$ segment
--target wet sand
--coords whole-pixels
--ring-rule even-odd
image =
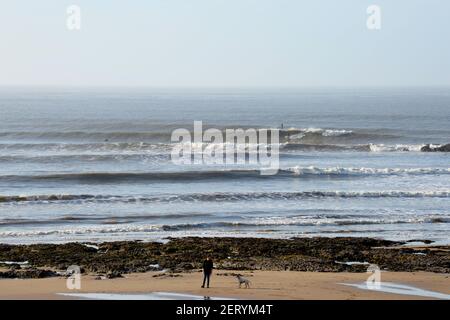
[[[176,293],[202,296],[238,299],[336,299],[344,300],[365,299],[433,299],[428,297],[398,294],[367,290],[343,284],[363,284],[370,275],[366,273],[275,271],[239,271],[251,281],[251,289],[239,289],[236,279],[230,275],[230,270],[215,270],[212,279],[211,288],[200,289],[202,273],[197,271],[181,273],[176,277],[164,276],[154,277],[162,272],[153,272],[126,274],[124,278],[97,280],[91,275],[82,276],[81,283],[81,290],[69,290],[66,286],[66,279],[62,277],[39,279],[0,279],[0,299],[75,299],[78,297],[60,295],[60,293],[115,293],[148,294],[154,292]],[[448,274],[421,272],[381,272],[381,278],[382,284],[386,282],[410,286],[443,294],[450,295],[450,279]]]

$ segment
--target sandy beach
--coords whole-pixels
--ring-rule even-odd
[[[66,279],[62,277],[56,278],[19,280],[15,279],[5,279],[0,281],[0,299],[72,299],[77,297],[64,296],[58,293],[129,293],[136,294],[141,293],[164,292],[188,294],[192,295],[238,299],[340,299],[344,300],[365,299],[431,299],[428,297],[388,293],[377,291],[364,290],[344,285],[343,283],[356,284],[365,282],[369,274],[361,273],[333,273],[282,271],[264,271],[242,272],[251,282],[251,289],[239,289],[236,281],[229,271],[218,270],[214,273],[210,289],[205,289],[200,288],[202,273],[196,272],[182,273],[175,277],[155,276],[162,273],[152,272],[136,274],[127,274],[124,278],[96,280],[94,276],[83,276],[81,282],[81,290],[68,290],[66,286]],[[382,272],[382,282],[396,283],[450,295],[450,280],[448,275],[424,272]]]
[[[47,244],[25,245],[0,245],[0,299],[65,299],[100,298],[94,294],[110,294],[101,298],[118,299],[202,299],[206,297],[240,299],[450,299],[450,283],[448,266],[449,250],[448,246],[421,245],[366,238],[303,238],[299,239],[197,238],[172,239],[166,243],[146,242],[118,242],[95,244],[74,243],[54,245]],[[212,257],[215,267],[210,288],[201,289],[202,274],[201,269],[205,253]],[[81,279],[81,290],[69,289],[66,285],[68,276],[75,277],[67,271],[74,265],[78,266]],[[376,290],[368,290],[365,280],[376,275],[367,272],[368,267],[378,266],[381,287]],[[237,273],[251,281],[250,289],[238,288]]]

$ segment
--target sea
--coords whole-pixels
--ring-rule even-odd
[[[258,237],[281,238],[304,237],[373,237],[401,241],[426,239],[445,244],[450,244],[450,154],[443,152],[421,152],[423,145],[437,146],[450,143],[450,88],[428,87],[360,88],[153,88],[1,87],[0,92],[0,243],[28,244],[34,243],[96,242],[126,240],[165,241],[171,237],[199,236],[204,237]],[[176,142],[171,141],[172,132],[182,127],[193,131],[194,121],[202,121],[205,129],[269,129],[279,131],[279,171],[273,175],[262,175],[253,164],[174,163],[171,154]]]

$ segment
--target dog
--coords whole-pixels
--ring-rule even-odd
[[[241,288],[241,285],[244,284],[245,286],[245,288],[250,288],[250,282],[249,280],[245,278],[240,275],[236,275],[236,277],[239,283],[239,288]]]

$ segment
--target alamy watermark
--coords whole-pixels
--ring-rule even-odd
[[[71,5],[66,8],[66,26],[69,31],[77,31],[81,30],[81,10],[80,6],[76,5]],[[366,25],[367,29],[372,30],[381,30],[381,6],[374,4],[367,6],[366,13],[368,16],[366,21]]]
[[[370,275],[366,281],[366,285],[367,289],[372,290],[380,290],[381,288],[381,272],[379,266],[374,264],[370,264],[366,272],[370,274]]]
[[[66,12],[67,15],[66,20],[66,26],[69,31],[76,31],[81,29],[81,9],[79,6],[75,5],[71,5],[67,7]]]
[[[202,121],[194,121],[194,129],[192,134],[188,129],[182,128],[177,129],[172,132],[171,139],[174,144],[171,153],[171,159],[174,164],[181,165],[248,165],[260,170],[261,175],[274,175],[278,173],[279,167],[279,129],[228,129],[222,130],[214,128],[210,128],[204,131]]]
[[[70,265],[72,266],[69,266],[66,272],[67,277],[66,281],[66,285],[67,289],[72,290],[80,290],[81,288],[81,270],[79,266],[75,265]]]
[[[366,21],[366,25],[369,30],[380,30],[381,28],[381,10],[380,6],[376,5],[370,5],[367,9],[366,11],[369,16],[368,17]]]

